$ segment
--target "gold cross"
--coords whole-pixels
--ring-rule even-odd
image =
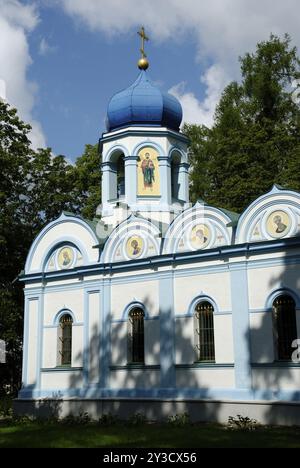
[[[145,53],[144,47],[145,45],[145,41],[148,41],[149,39],[149,38],[145,33],[144,27],[141,27],[141,30],[137,32],[141,38],[142,42],[142,45],[140,50],[143,58],[147,57]]]

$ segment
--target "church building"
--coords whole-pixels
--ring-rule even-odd
[[[212,420],[226,422],[229,416],[245,415],[265,423],[300,424],[300,356],[297,339],[300,335],[300,194],[277,186],[257,199],[241,214],[207,204],[202,199],[192,205],[189,201],[189,174],[188,139],[180,130],[183,109],[175,97],[162,91],[149,77],[147,60],[142,46],[142,57],[139,62],[140,72],[135,82],[111,98],[107,111],[107,130],[100,139],[99,148],[102,154],[102,199],[93,222],[65,211],[57,219],[45,226],[33,242],[20,278],[24,285],[25,301],[22,387],[15,403],[16,412],[42,415],[56,408],[60,416],[88,412],[93,419],[110,412],[124,418],[138,412],[150,419],[163,419],[171,415],[188,412],[193,420]],[[143,28],[140,34],[145,39]]]

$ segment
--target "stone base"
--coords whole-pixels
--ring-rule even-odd
[[[142,413],[149,420],[162,421],[176,414],[188,413],[192,422],[212,422],[227,423],[230,416],[236,417],[238,415],[255,419],[260,423],[270,425],[300,425],[300,402],[244,401],[191,400],[151,399],[123,399],[119,398],[101,399],[45,399],[15,399],[14,404],[14,414],[19,415],[28,415],[40,418],[53,416],[61,418],[71,414],[75,416],[86,412],[93,419],[98,419],[104,414],[111,413],[121,419],[128,419],[135,413]]]

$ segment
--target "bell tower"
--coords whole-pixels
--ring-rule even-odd
[[[114,95],[108,104],[107,117],[107,132],[103,134],[100,140],[100,146],[102,153],[102,196],[101,215],[104,222],[114,226],[133,213],[138,213],[148,218],[169,224],[177,214],[187,207],[189,200],[189,167],[187,153],[188,139],[179,131],[182,118],[182,109],[178,100],[173,96],[160,90],[150,79],[146,71],[149,65],[144,48],[144,41],[148,40],[143,27],[139,32],[142,42],[141,52],[142,56],[138,62],[140,72],[135,82],[126,89]]]

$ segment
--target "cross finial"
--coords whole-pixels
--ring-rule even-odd
[[[142,55],[142,56],[138,63],[139,68],[145,70],[148,68],[149,64],[148,59],[147,61],[147,56],[145,52],[145,41],[147,41],[150,39],[149,38],[146,34],[143,25],[138,33],[138,34],[141,38],[141,46],[140,51]]]

